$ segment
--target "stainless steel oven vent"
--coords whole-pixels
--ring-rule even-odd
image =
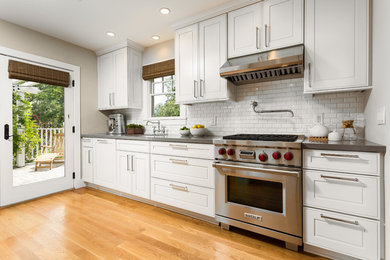
[[[228,60],[220,69],[220,75],[236,85],[240,85],[259,82],[271,81],[295,78],[302,78],[304,73],[303,62],[303,45],[296,46],[262,53],[259,54],[241,57]]]

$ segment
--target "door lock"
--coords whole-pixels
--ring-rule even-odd
[[[10,125],[6,124],[4,126],[4,138],[5,140],[9,140],[12,135],[10,135],[9,130],[10,132],[9,126]]]

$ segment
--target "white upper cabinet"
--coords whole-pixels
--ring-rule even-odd
[[[259,52],[262,48],[261,43],[262,12],[262,3],[257,3],[228,13],[228,54],[229,58],[236,57]]]
[[[175,31],[175,58],[176,90],[176,102],[179,103],[191,102],[199,96],[198,67],[198,23]]]
[[[140,100],[142,99],[141,89],[142,87],[141,73],[142,65],[142,57],[141,53],[128,47],[124,47],[114,51],[98,56],[98,108],[101,110],[106,110],[124,108],[141,108]]]
[[[264,49],[274,49],[303,43],[303,0],[269,0],[264,2],[263,11],[264,45]]]
[[[369,0],[306,0],[305,21],[305,72],[304,89],[305,93],[313,93],[330,92],[360,89],[369,86]]]
[[[175,31],[175,55],[176,87],[176,99],[177,103],[186,104],[226,100],[230,98],[233,93],[228,85],[226,80],[220,77],[219,70],[222,65],[227,61],[227,18],[225,14]]]
[[[228,13],[228,57],[232,58],[256,53],[268,50],[291,46],[303,43],[303,0],[268,0],[238,9]]]
[[[226,15],[222,15],[200,23],[199,26],[199,55],[199,98],[205,100],[216,100],[227,97],[227,80],[221,77],[220,78],[219,69],[227,60],[227,28]]]

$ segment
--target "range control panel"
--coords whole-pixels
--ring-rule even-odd
[[[301,149],[284,148],[256,147],[235,146],[215,145],[215,158],[221,160],[237,161],[246,162],[266,164],[273,165],[301,166]]]

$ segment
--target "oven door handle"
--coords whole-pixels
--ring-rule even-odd
[[[301,176],[299,171],[282,170],[276,169],[270,169],[258,168],[243,166],[238,166],[230,164],[218,163],[214,163],[211,165],[215,168],[225,168],[235,170],[240,170],[253,171],[257,172],[274,174],[287,175],[291,175],[297,177]]]

